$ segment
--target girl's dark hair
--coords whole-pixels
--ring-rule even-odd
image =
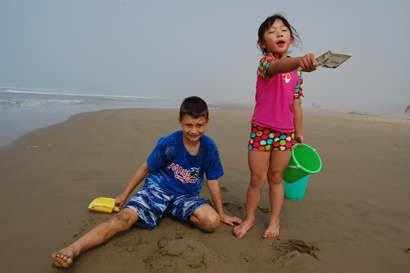
[[[286,27],[290,30],[291,35],[294,39],[293,47],[299,47],[299,44],[303,45],[303,44],[295,28],[289,24],[288,20],[287,20],[283,14],[277,13],[267,18],[260,26],[258,32],[258,41],[264,41],[264,34],[266,30],[268,30],[277,19],[281,20]],[[258,47],[262,52],[265,55],[269,53],[265,48],[260,48],[258,45]]]
[[[209,115],[208,108],[208,106],[204,100],[200,98],[195,96],[190,96],[192,97],[185,98],[181,105],[180,110],[180,115],[179,113],[180,120],[182,120],[184,115],[188,115],[196,119],[202,116],[204,116],[207,120]]]

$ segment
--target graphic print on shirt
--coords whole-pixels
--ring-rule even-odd
[[[181,181],[183,183],[195,183],[198,181],[199,177],[200,168],[192,167],[190,170],[184,169],[180,166],[178,164],[172,163],[167,168],[172,170],[174,173],[174,177]]]
[[[292,78],[290,74],[291,73],[284,73],[283,72],[282,77],[285,81],[287,83],[289,83]]]

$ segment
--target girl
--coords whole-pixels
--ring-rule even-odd
[[[251,174],[251,179],[246,198],[246,219],[242,224],[234,228],[234,234],[241,239],[253,225],[256,211],[262,196],[262,190],[267,178],[269,185],[269,194],[271,209],[268,227],[263,235],[264,238],[273,238],[279,235],[279,219],[284,197],[283,174],[290,160],[295,140],[303,146],[302,114],[301,100],[303,96],[302,87],[302,76],[299,67],[305,71],[315,71],[316,60],[313,54],[308,54],[302,57],[291,58],[287,54],[290,45],[300,40],[296,31],[281,14],[275,14],[264,21],[261,25],[258,32],[258,45],[265,56],[260,61],[257,75],[256,94],[255,98],[256,102],[255,108],[251,123],[251,134],[248,149],[248,163]]]

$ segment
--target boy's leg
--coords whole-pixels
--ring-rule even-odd
[[[194,225],[202,230],[206,232],[212,232],[216,230],[220,223],[220,217],[216,211],[209,205],[203,205],[195,210],[193,214],[189,217],[189,221]]]
[[[107,221],[100,224],[80,238],[75,242],[67,247],[59,251],[52,254],[53,261],[56,267],[64,267],[66,268],[71,266],[74,258],[84,251],[101,244],[107,241],[114,235],[119,232],[126,230],[132,226],[139,218],[137,213],[130,209],[126,208],[111,218]]]
[[[264,238],[273,238],[279,236],[280,222],[280,213],[283,205],[284,195],[283,175],[291,157],[292,151],[272,151],[271,154],[270,163],[268,172],[269,194],[271,209],[271,213],[268,227],[263,235]]]
[[[250,228],[253,227],[255,216],[256,211],[262,197],[262,188],[266,181],[267,177],[267,170],[269,162],[270,156],[270,152],[260,151],[248,151],[248,164],[250,169],[251,175],[251,179],[250,184],[248,188],[246,200],[246,218],[244,222],[240,225],[234,228],[234,234],[239,238],[243,237]]]
[[[185,194],[173,198],[170,202],[168,208],[168,212],[177,218],[184,221],[188,221],[197,227],[206,232],[212,232],[216,230],[220,223],[220,217],[216,211],[210,206],[208,202],[196,194]]]

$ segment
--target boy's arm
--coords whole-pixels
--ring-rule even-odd
[[[312,53],[309,53],[302,57],[286,58],[281,59],[273,62],[269,65],[268,69],[268,73],[271,75],[275,75],[281,73],[285,73],[293,71],[301,67],[303,71],[309,71],[307,72],[314,71],[316,68],[316,62],[317,64],[315,57]]]
[[[295,135],[295,139],[299,144],[300,142],[300,146],[303,146],[304,142],[303,131],[302,124],[303,116],[303,112],[301,104],[301,99],[294,99],[293,101],[293,105],[292,105],[294,112],[294,117]]]
[[[150,171],[147,164],[146,160],[140,167],[134,175],[126,188],[123,193],[117,196],[115,200],[115,203],[121,210],[128,197],[131,193],[142,181],[147,175]]]
[[[232,217],[225,214],[224,215],[223,208],[221,194],[219,182],[216,178],[216,180],[207,180],[207,184],[210,192],[214,203],[216,212],[219,214],[221,221],[222,222],[232,226],[235,223],[241,224],[242,220],[237,217]]]

